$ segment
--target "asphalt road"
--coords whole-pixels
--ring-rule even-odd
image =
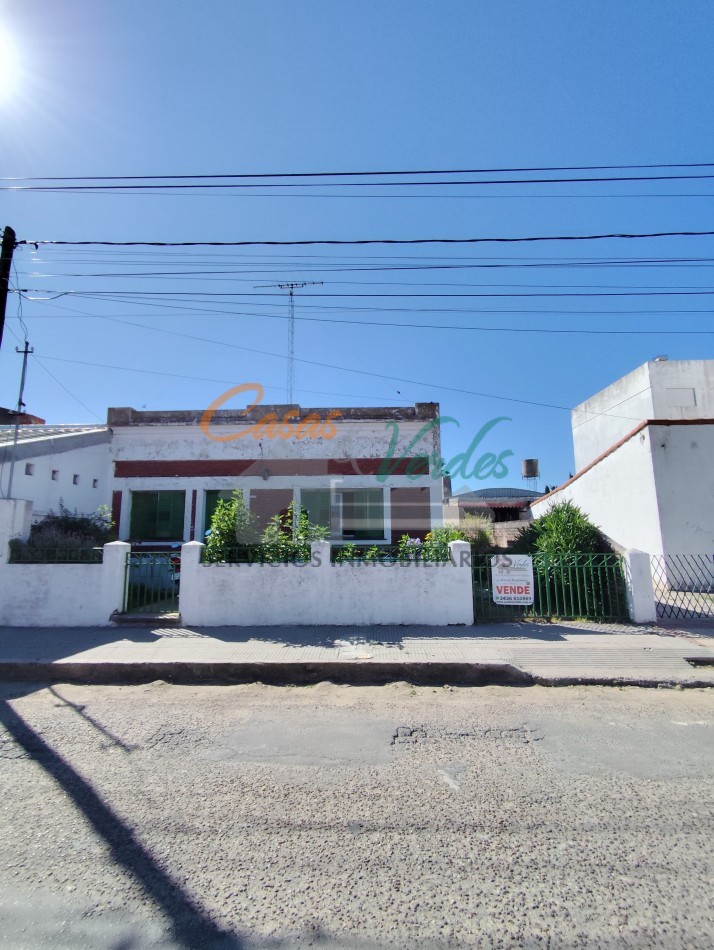
[[[378,947],[708,948],[714,945],[712,890],[714,692],[593,688],[413,688],[404,683],[375,688],[154,685],[130,687],[0,685],[0,945],[7,948],[269,947],[371,948]]]

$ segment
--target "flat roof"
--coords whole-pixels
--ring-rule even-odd
[[[417,403],[408,407],[314,407],[304,408],[295,404],[258,405],[249,409],[217,410],[211,416],[211,425],[238,425],[244,423],[256,423],[270,413],[281,419],[290,412],[289,423],[296,424],[310,416],[314,419],[326,420],[329,416],[335,423],[367,421],[414,421],[436,419],[439,413],[439,403]],[[199,425],[206,409],[192,410],[139,411],[129,407],[108,408],[107,425],[112,428],[135,426]]]

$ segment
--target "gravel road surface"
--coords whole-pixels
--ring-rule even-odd
[[[595,688],[415,688],[403,683],[380,687],[172,686],[158,683],[128,687],[0,684],[0,946],[11,948],[281,948],[285,947],[370,948],[711,948],[714,944],[712,854],[714,799],[714,694],[710,691]]]

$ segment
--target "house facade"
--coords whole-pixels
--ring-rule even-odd
[[[681,554],[714,555],[714,361],[694,360],[671,361],[661,357],[639,367],[572,410],[572,428],[577,474],[554,491],[531,504],[534,518],[545,514],[554,503],[569,500],[578,505],[617,546],[660,555]]]
[[[192,540],[203,540],[218,500],[239,488],[262,529],[273,515],[284,513],[292,501],[307,509],[311,521],[329,528],[331,541],[382,544],[396,543],[403,534],[420,537],[442,522],[443,484],[439,463],[441,456],[438,403],[419,403],[407,408],[302,408],[298,406],[255,406],[240,410],[147,412],[122,407],[109,409],[112,514],[121,538],[140,548],[164,547]]]

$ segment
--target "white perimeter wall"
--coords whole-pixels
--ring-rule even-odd
[[[309,564],[251,564],[200,564],[199,560],[203,545],[192,541],[182,547],[180,610],[184,623],[211,626],[238,625],[268,625],[427,624],[431,625],[472,624],[474,618],[469,546],[463,542],[453,542],[450,546],[454,563],[430,564],[411,562],[404,564],[330,564],[330,543],[318,541],[312,545],[313,558]]]
[[[131,547],[126,543],[116,542],[105,545],[102,564],[8,564],[10,538],[26,538],[29,532],[31,504],[25,501],[0,499],[0,625],[15,626],[103,626],[109,624],[112,613],[123,608],[126,556]]]

